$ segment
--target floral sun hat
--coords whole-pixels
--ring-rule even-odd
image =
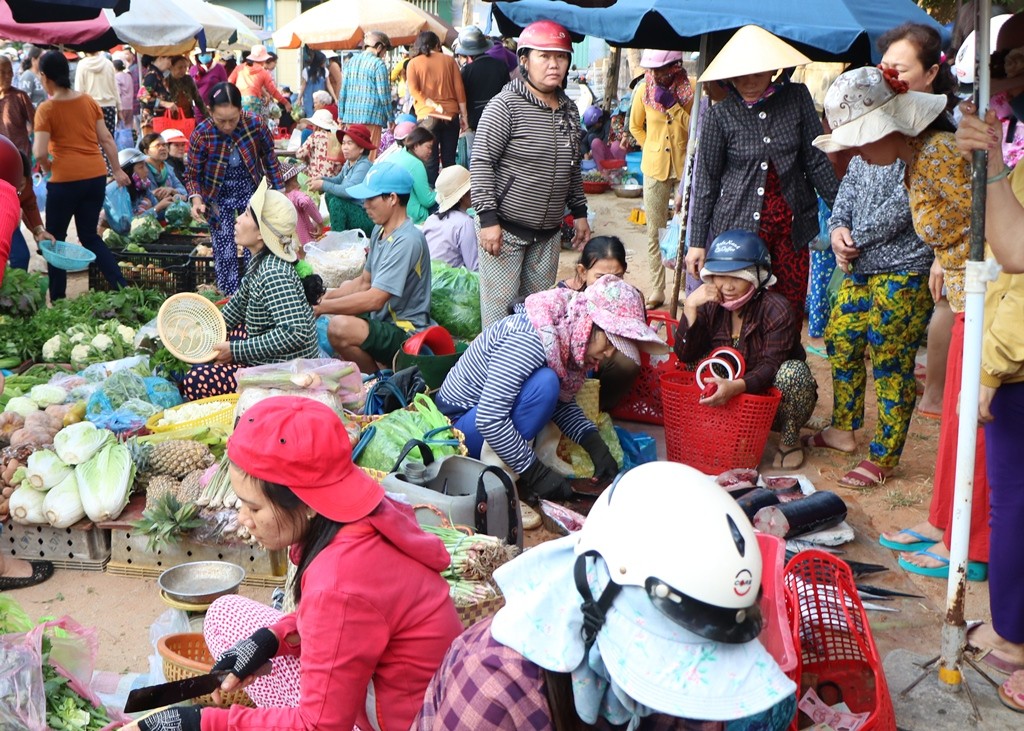
[[[874,67],[864,67],[845,72],[839,76],[826,93],[824,104],[825,115],[832,130],[831,134],[821,135],[814,140],[814,146],[827,153],[858,147],[879,140],[893,132],[899,132],[912,137],[917,136],[944,111],[948,100],[945,95],[908,91],[906,83],[898,80],[896,72],[883,71]]]

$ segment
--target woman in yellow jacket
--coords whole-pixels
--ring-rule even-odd
[[[629,123],[629,131],[642,148],[641,170],[644,177],[644,205],[648,237],[648,256],[652,287],[646,303],[650,309],[665,303],[665,273],[659,245],[659,231],[666,226],[669,201],[683,175],[693,94],[686,72],[682,66],[682,53],[677,51],[645,50],[640,65],[645,71],[644,80],[638,84],[633,94]]]

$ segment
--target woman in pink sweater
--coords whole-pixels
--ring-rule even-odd
[[[257,708],[234,706],[227,708],[174,707],[137,722],[141,731],[239,731],[254,730],[351,731],[357,724],[360,729],[408,729],[421,706],[426,687],[453,639],[462,629],[441,572],[450,559],[440,539],[420,531],[410,509],[386,498],[381,487],[352,463],[349,438],[341,421],[328,406],[305,398],[283,396],[262,401],[245,412],[228,443],[231,483],[242,503],[239,519],[268,550],[290,547],[290,559],[298,565],[294,588],[297,611],[285,615],[242,596],[223,596],[210,607],[204,629],[209,650],[220,659],[213,669],[230,671],[220,690],[225,692],[244,685]],[[253,679],[253,674],[271,662],[271,673]]]

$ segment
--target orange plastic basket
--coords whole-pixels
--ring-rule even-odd
[[[653,364],[651,354],[641,352],[641,369],[630,391],[622,401],[611,410],[611,414],[615,419],[660,425],[664,424],[661,386],[661,375],[679,370],[678,358],[672,352],[665,359]],[[672,318],[665,312],[648,312],[647,323],[664,336],[669,346],[674,345],[678,321]]]
[[[799,697],[811,687],[825,703],[845,702],[852,712],[870,714],[861,731],[896,731],[895,716],[880,657],[873,639],[867,617],[848,566],[829,554],[814,549],[798,553],[787,565],[785,573],[786,587],[797,597],[798,615],[798,634],[801,656]],[[810,720],[800,713],[801,727]]]
[[[700,390],[696,384],[694,373],[683,371],[664,373],[661,377],[661,396],[663,407],[667,458],[693,467],[707,474],[717,474],[732,468],[755,468],[759,465],[782,395],[774,386],[766,395],[742,394],[733,398],[724,406],[704,406],[699,403]]]
[[[167,635],[159,639],[157,647],[158,653],[162,657],[164,674],[168,682],[175,681],[210,673],[214,664],[214,660],[201,633],[183,633]],[[232,705],[256,707],[245,690],[236,690],[229,693],[222,693],[220,707],[228,707]],[[214,705],[212,696],[206,695],[193,700],[196,705],[207,706]]]

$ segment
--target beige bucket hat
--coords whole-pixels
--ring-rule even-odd
[[[465,167],[458,165],[444,167],[439,174],[435,183],[438,212],[442,213],[454,207],[471,188],[470,172]]]
[[[756,25],[747,25],[739,29],[711,62],[700,77],[699,82],[723,80],[740,76],[782,69],[811,63],[811,59],[778,37]]]
[[[332,132],[336,132],[339,127],[333,116],[332,112],[328,109],[323,108],[316,111],[309,117],[303,118],[300,122],[306,122],[325,130]]]
[[[299,242],[296,235],[297,215],[295,207],[284,194],[276,190],[270,189],[268,180],[265,176],[248,203],[254,213],[265,245],[274,254],[286,262],[293,262],[297,260]]]
[[[879,140],[893,132],[899,132],[909,136],[917,136],[944,111],[948,100],[945,95],[906,91],[898,94],[886,80],[882,71],[874,67],[864,67],[842,73],[832,84],[825,96],[824,109],[832,134],[818,136],[813,143],[815,147],[827,153],[858,147]]]

